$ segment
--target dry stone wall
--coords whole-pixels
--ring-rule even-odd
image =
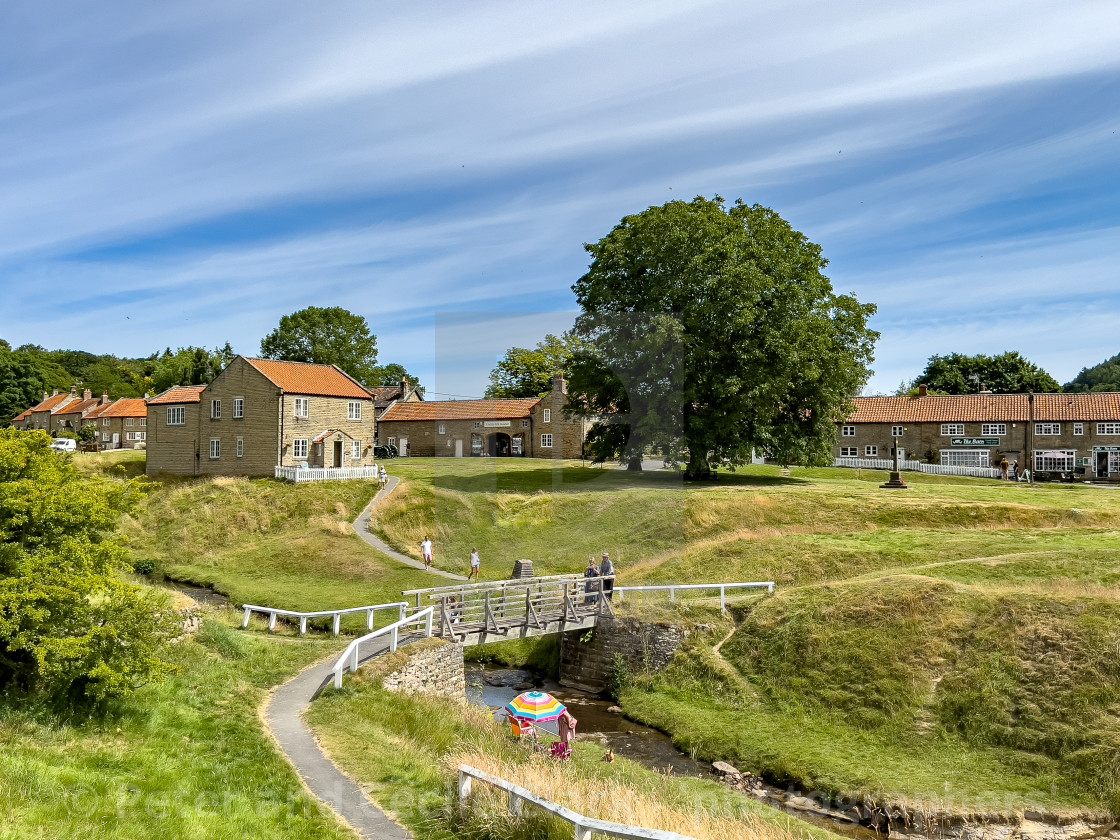
[[[616,618],[602,616],[586,642],[587,631],[570,631],[563,634],[561,641],[559,682],[563,685],[581,690],[597,692],[605,688],[617,654],[621,655],[631,670],[658,669],[665,667],[688,636],[688,630],[671,624],[643,622],[634,618]]]
[[[400,650],[410,653],[407,663],[384,677],[381,683],[386,690],[408,694],[421,694],[447,697],[462,701],[466,700],[463,645],[444,643],[425,645],[412,651],[405,647]]]

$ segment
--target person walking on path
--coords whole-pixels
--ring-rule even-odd
[[[600,575],[606,579],[602,581],[602,588],[604,596],[607,600],[613,600],[613,590],[615,582],[614,577],[615,571],[608,552],[604,552],[602,556],[602,561],[600,565]]]
[[[383,486],[387,483],[388,477],[387,473],[383,465],[380,467],[378,479],[379,487],[385,487]]]
[[[476,581],[480,579],[480,567],[481,563],[479,554],[477,548],[473,548],[470,557],[470,571],[466,580],[470,581],[473,577]]]
[[[421,542],[420,546],[422,553],[425,569],[428,570],[431,568],[433,561],[433,545],[429,536],[425,536],[424,540]]]

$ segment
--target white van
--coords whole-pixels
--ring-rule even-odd
[[[50,446],[51,449],[62,452],[76,452],[77,448],[77,444],[74,439],[66,438],[57,438],[59,439],[54,439]]]

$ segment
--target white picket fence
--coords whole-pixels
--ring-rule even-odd
[[[332,468],[316,468],[288,467],[276,465],[274,469],[274,477],[298,483],[305,482],[352,480],[361,479],[378,479],[378,466],[371,466]]]
[[[932,464],[914,460],[906,460],[899,463],[901,470],[943,475],[964,476],[991,478],[1000,478],[1000,469],[991,467],[973,467]],[[894,463],[893,459],[859,458],[842,457],[835,459],[834,466],[838,467],[859,468],[879,470],[894,470]]]

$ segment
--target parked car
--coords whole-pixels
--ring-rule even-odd
[[[77,443],[74,439],[68,438],[59,438],[53,440],[50,446],[51,449],[61,452],[73,452],[77,451]]]

